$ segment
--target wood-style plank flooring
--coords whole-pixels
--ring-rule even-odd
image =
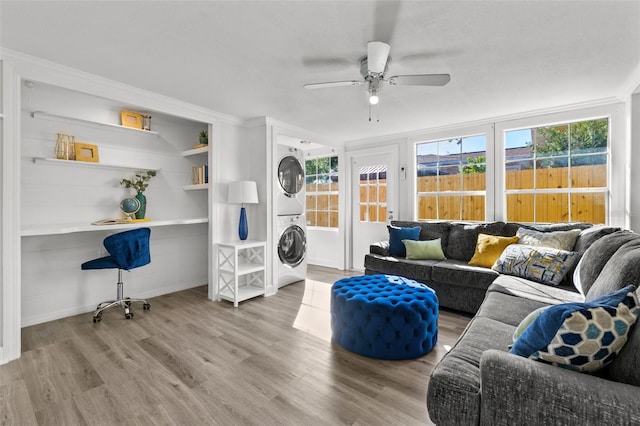
[[[274,296],[246,301],[236,308],[229,302],[209,302],[205,286],[150,299],[151,311],[145,311],[139,306],[134,306],[135,318],[127,321],[117,308],[106,312],[101,323],[93,325],[91,313],[80,315],[25,328],[22,332],[22,358],[0,367],[0,425],[101,425],[124,424],[147,425],[391,425],[430,424],[425,403],[427,382],[430,372],[463,330],[470,318],[442,310],[439,319],[439,340],[436,348],[420,359],[404,361],[382,361],[359,356],[330,343],[329,283],[354,273],[310,266],[307,280],[284,287]]]

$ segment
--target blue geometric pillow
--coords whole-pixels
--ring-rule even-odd
[[[417,241],[419,238],[421,227],[404,228],[391,226],[387,226],[389,233],[389,251],[390,255],[398,257],[406,257],[406,249],[402,240],[412,240]]]
[[[530,325],[514,343],[509,353],[582,372],[593,372],[609,364],[626,343],[628,334],[640,314],[640,304],[635,293],[636,287],[631,285],[589,303],[569,303],[550,306]]]

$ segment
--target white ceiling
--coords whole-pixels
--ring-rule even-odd
[[[640,1],[469,1],[405,1],[399,2],[333,1],[16,1],[0,1],[1,46],[136,86],[241,118],[267,116],[324,135],[337,141],[354,140],[621,96],[640,81]],[[391,43],[390,75],[420,73],[451,73],[452,81],[445,87],[385,87],[380,95],[379,122],[369,122],[364,86],[342,87],[310,91],[302,88],[305,83],[359,79],[359,61],[372,39]]]

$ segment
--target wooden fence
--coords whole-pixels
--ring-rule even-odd
[[[507,220],[518,222],[558,222],[581,221],[595,223],[605,223],[606,215],[606,201],[604,192],[590,193],[579,192],[571,194],[563,193],[506,194]],[[418,219],[462,220],[485,221],[485,196],[465,195],[432,195],[418,196]],[[546,168],[534,170],[506,171],[507,190],[526,190],[534,188],[534,178],[536,189],[567,189],[569,180],[569,168]],[[470,191],[485,191],[485,173],[473,173],[471,174],[417,177],[417,192]],[[607,188],[607,172],[606,165],[571,166],[571,188]]]

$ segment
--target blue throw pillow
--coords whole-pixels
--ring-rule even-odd
[[[389,251],[390,255],[398,257],[406,257],[406,249],[402,240],[412,240],[417,241],[419,238],[421,227],[401,228],[387,225],[389,232]]]
[[[631,285],[588,303],[569,303],[550,306],[527,327],[511,348],[510,353],[581,372],[593,372],[609,364],[626,343],[628,334],[640,314],[640,306],[635,292],[636,288]]]

